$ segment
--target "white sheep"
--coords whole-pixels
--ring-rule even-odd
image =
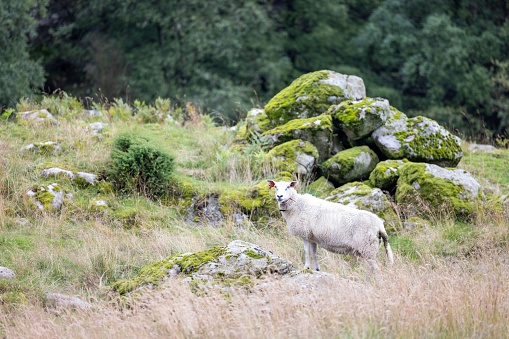
[[[305,268],[310,270],[310,252],[314,262],[314,270],[319,271],[319,265],[316,258],[316,252],[317,244],[331,252],[345,254],[351,254],[365,259],[373,269],[379,269],[376,260],[376,255],[383,240],[389,262],[393,264],[393,256],[382,219],[371,212],[323,200],[308,194],[298,194],[295,189],[297,182],[267,180],[270,188],[274,186],[276,199],[283,216],[291,233],[302,238],[304,243],[305,259]]]

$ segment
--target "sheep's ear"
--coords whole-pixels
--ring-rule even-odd
[[[295,188],[298,182],[297,181],[293,181],[290,183],[290,187],[294,188],[294,186]]]
[[[275,182],[272,180],[267,180],[268,186],[269,184],[269,189],[275,186]]]

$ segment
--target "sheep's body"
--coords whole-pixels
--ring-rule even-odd
[[[276,188],[276,196],[283,216],[291,233],[303,239],[306,257],[306,268],[310,268],[309,256],[310,252],[315,263],[314,268],[319,271],[319,266],[316,260],[316,244],[331,252],[345,254],[351,254],[365,259],[373,268],[377,268],[376,257],[382,239],[384,243],[389,262],[393,263],[392,253],[382,219],[368,211],[360,210],[344,205],[323,200],[308,194],[302,195],[297,193],[294,189],[295,184],[287,182],[277,182],[269,181],[269,185]]]

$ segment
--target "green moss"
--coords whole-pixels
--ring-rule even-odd
[[[340,185],[352,181],[361,179],[365,177],[367,178],[378,162],[378,156],[367,146],[358,146],[340,152],[321,164],[320,163],[320,168],[324,176],[331,180],[336,185]]]
[[[371,173],[369,177],[369,181],[372,186],[377,187],[383,190],[391,191],[395,189],[399,175],[399,168],[409,161],[405,159],[403,160],[388,160],[379,162],[376,166]]]
[[[303,119],[295,119],[291,120],[284,124],[276,127],[263,133],[262,136],[273,135],[278,135],[281,142],[284,142],[292,140],[296,131],[308,131],[313,136],[320,132],[324,130],[332,131],[332,117],[329,115],[320,115],[320,116]]]
[[[113,285],[113,289],[122,295],[130,292],[142,286],[149,284],[157,285],[168,275],[168,270],[177,265],[183,273],[189,275],[195,272],[203,265],[213,260],[226,253],[226,247],[213,247],[204,251],[191,254],[180,254],[144,267],[137,276],[129,280],[120,280]]]
[[[307,188],[309,192],[310,193],[315,196],[321,198],[325,198],[331,195],[331,193],[334,189],[334,185],[324,177],[322,176],[310,184]]]
[[[287,122],[296,118],[303,118],[317,116],[326,112],[332,104],[339,103],[346,96],[341,88],[328,84],[320,83],[320,80],[325,80],[329,78],[330,71],[323,70],[303,75],[295,80],[287,87],[281,91],[269,101],[265,107],[265,112],[270,120],[270,125],[273,127]],[[337,98],[337,100],[331,102],[331,98]]]
[[[270,120],[268,119],[267,115],[263,109],[253,109],[248,112],[246,119],[246,130],[247,138],[249,138],[251,134],[256,133],[262,133],[268,129],[270,124]]]
[[[247,249],[249,250],[244,251],[244,255],[245,254],[250,257],[254,259],[260,259],[264,257],[265,256],[261,255],[255,251],[251,249]]]
[[[435,209],[439,208],[442,211],[452,210],[459,216],[465,216],[474,212],[476,207],[474,203],[465,199],[459,199],[463,188],[446,179],[436,177],[432,174],[426,171],[426,164],[422,163],[407,163],[399,169],[400,177],[398,180],[396,194],[396,202],[404,204],[413,204],[417,206],[423,202],[430,204]],[[419,186],[418,191],[415,187],[415,184]]]
[[[297,140],[293,140],[277,146],[272,149],[264,156],[264,160],[267,164],[271,165],[276,169],[280,171],[287,171],[293,173],[310,174],[308,168],[303,168],[306,173],[302,173],[302,165],[296,162],[297,157],[301,154],[305,154],[313,157],[316,163],[319,156],[317,148],[309,142],[298,139]]]
[[[55,197],[55,195],[43,187],[40,187],[36,192],[35,199],[40,202],[44,206],[44,210],[50,211],[54,210],[52,203]],[[55,191],[60,191],[60,187],[58,186],[54,186],[53,189]]]
[[[418,131],[422,128],[416,125],[423,124],[437,123],[432,120],[418,116],[407,120],[407,130],[395,132],[394,135],[401,144],[406,144],[407,146],[401,149],[402,154],[398,157],[406,156],[410,161],[435,163],[440,165],[447,164],[447,166],[453,167],[457,165],[461,159],[462,153],[461,146],[455,136],[449,133],[445,135],[441,133],[435,133],[426,135]]]
[[[333,118],[334,124],[338,126],[350,139],[355,140],[367,136],[374,130],[382,125],[390,114],[390,110],[387,102],[381,99],[365,98],[362,100],[356,101],[348,100],[330,108],[328,112]],[[387,106],[385,110],[384,109],[383,105]]]

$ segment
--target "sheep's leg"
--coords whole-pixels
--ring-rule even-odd
[[[321,270],[320,269],[319,264],[317,260],[317,254],[316,256],[317,248],[317,244],[314,242],[309,241],[311,253],[312,259],[314,262],[314,269],[317,271]]]
[[[311,242],[305,239],[303,239],[305,256],[305,266],[304,264],[305,269],[310,269],[310,256],[309,254],[310,250]]]

